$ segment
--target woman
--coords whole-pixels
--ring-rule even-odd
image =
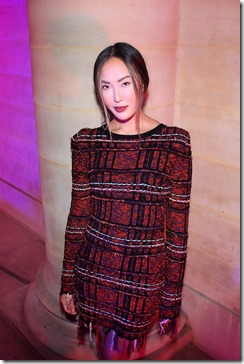
[[[147,116],[142,110],[149,81],[148,73],[143,57],[134,47],[126,43],[117,43],[103,50],[99,55],[94,66],[94,82],[96,99],[102,111],[105,122],[102,126],[94,129],[83,128],[72,139],[72,177],[73,181],[71,205],[67,224],[60,299],[64,311],[70,314],[79,314],[79,339],[83,338],[85,333],[89,328],[91,340],[96,333],[98,357],[102,359],[128,359],[133,351],[138,351],[141,356],[147,335],[157,318],[161,334],[175,334],[176,323],[180,312],[188,233],[188,222],[192,167],[190,137],[188,131],[175,127],[169,127]]]

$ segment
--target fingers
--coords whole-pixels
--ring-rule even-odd
[[[170,335],[170,338],[174,338],[177,336],[178,332],[178,318],[175,318],[171,319],[162,319],[159,323],[160,330],[160,334],[163,334]]]
[[[61,307],[62,305],[63,310],[67,313],[72,315],[76,315],[77,313],[73,298],[73,296],[69,294],[62,294],[60,297]]]

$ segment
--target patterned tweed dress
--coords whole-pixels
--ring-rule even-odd
[[[183,129],[160,124],[151,131],[138,135],[124,135],[112,134],[112,141],[105,127],[81,129],[71,140],[72,158],[72,195],[70,211],[67,224],[61,288],[62,293],[76,293],[79,313],[79,332],[83,333],[83,328],[100,325],[114,330],[119,336],[131,340],[145,338],[157,314],[161,318],[176,318],[180,312],[187,246],[189,209],[192,169],[192,163],[189,133]]]

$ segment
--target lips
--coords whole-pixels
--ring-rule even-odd
[[[127,106],[119,106],[121,107],[118,106],[113,108],[117,111],[116,112],[120,113],[124,112],[127,108]]]

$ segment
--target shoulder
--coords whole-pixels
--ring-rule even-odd
[[[89,138],[100,134],[101,133],[102,133],[103,128],[101,125],[100,127],[94,128],[88,128],[88,127],[80,129],[77,133],[73,135],[72,140],[77,141],[80,139],[89,139]]]
[[[190,133],[185,129],[175,126],[171,127],[168,127],[169,131],[176,140],[184,142],[186,144],[190,144],[191,139],[190,137]]]
[[[71,144],[72,148],[77,149],[82,149],[86,146],[87,147],[89,147],[89,145],[93,140],[98,138],[98,136],[104,134],[103,127],[91,128],[86,128],[88,127],[80,129],[76,134],[74,134],[71,139]]]
[[[170,142],[170,146],[171,148],[179,151],[185,154],[191,154],[191,140],[190,133],[186,129],[175,126],[167,126],[165,125],[162,129],[162,135],[165,141],[169,141]]]

